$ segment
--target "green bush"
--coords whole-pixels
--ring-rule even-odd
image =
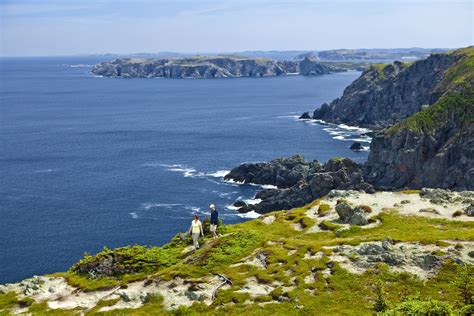
[[[378,315],[389,316],[407,315],[432,316],[438,316],[451,315],[455,313],[451,305],[445,302],[436,300],[431,300],[423,301],[416,299],[410,299],[406,301],[399,304],[394,308],[378,314]]]
[[[322,204],[319,205],[318,212],[319,216],[323,216],[331,209],[330,205],[322,203]]]
[[[382,312],[388,309],[388,304],[385,299],[384,296],[382,284],[381,282],[378,282],[375,287],[376,297],[373,307],[373,310],[376,312]]]

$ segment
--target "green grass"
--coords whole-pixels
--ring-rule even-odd
[[[6,292],[8,293],[4,293],[0,294],[0,311],[9,309],[14,307],[18,305],[18,300],[17,296],[15,292]]]
[[[435,129],[440,127],[444,123],[448,122],[450,117],[457,117],[457,120],[462,123],[470,123],[474,122],[474,89],[471,89],[462,94],[460,93],[451,93],[442,97],[433,105],[413,115],[400,123],[389,128],[387,132],[387,135],[391,136],[400,131],[405,129],[419,133],[424,133],[428,134],[432,133]]]
[[[320,203],[318,210],[318,214],[321,216],[323,216],[330,211],[331,208],[330,205],[322,203],[321,205]]]
[[[337,236],[334,232],[341,226],[330,222],[324,222],[331,230],[307,234],[306,229],[316,223],[305,215],[308,209],[320,205],[320,199],[305,206],[288,211],[274,212],[275,220],[270,226],[257,220],[225,226],[226,234],[217,240],[206,239],[198,251],[190,253],[181,252],[190,241],[178,235],[170,244],[159,247],[105,249],[96,256],[86,257],[84,262],[94,262],[103,256],[112,252],[130,255],[127,262],[134,267],[140,267],[139,272],[113,276],[109,278],[91,279],[70,270],[66,275],[70,282],[88,290],[120,285],[124,286],[133,280],[142,278],[169,280],[179,277],[189,280],[199,280],[221,274],[232,280],[233,285],[218,292],[216,299],[210,307],[198,302],[191,307],[181,307],[173,311],[164,310],[162,296],[152,296],[144,306],[138,309],[115,310],[103,313],[99,312],[100,307],[113,305],[117,301],[103,300],[86,314],[135,315],[284,315],[292,314],[372,315],[376,296],[375,285],[382,282],[384,286],[383,295],[392,310],[399,308],[410,296],[417,295],[421,301],[437,300],[445,302],[451,306],[463,306],[466,295],[461,295],[460,288],[469,289],[473,273],[450,261],[445,262],[436,276],[426,281],[421,280],[407,273],[393,273],[385,264],[380,264],[362,274],[352,274],[332,262],[332,273],[327,278],[321,273],[328,267],[332,250],[324,247],[342,245],[357,245],[363,242],[381,240],[389,236],[397,242],[415,242],[447,246],[446,240],[474,240],[474,223],[438,219],[416,216],[402,216],[394,211],[386,210],[376,216],[381,225],[365,229],[354,226]],[[255,277],[259,283],[277,286],[273,292],[253,298],[247,293],[237,293],[250,277]],[[33,303],[29,310],[35,315],[46,315],[54,312],[59,315],[78,314],[80,310],[66,311],[50,311],[44,303]],[[18,305],[18,300],[14,294],[1,294],[0,302],[5,310]],[[266,259],[266,270],[245,263],[257,253],[263,254]],[[311,273],[316,274],[315,281],[308,284],[303,280]],[[314,255],[319,252],[323,253],[322,259],[305,258],[306,254]],[[300,222],[306,230],[298,231],[290,226]],[[235,266],[239,261],[244,264]],[[257,305],[263,302],[270,304]]]

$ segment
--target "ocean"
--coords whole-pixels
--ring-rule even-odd
[[[357,128],[321,124],[296,119],[304,111],[311,111],[321,104],[341,95],[344,88],[360,75],[357,71],[313,77],[292,76],[268,78],[204,79],[116,79],[95,77],[90,74],[91,65],[108,59],[104,57],[45,57],[41,58],[0,58],[0,283],[12,282],[36,275],[66,270],[81,258],[84,252],[96,253],[106,246],[110,248],[134,244],[161,245],[169,241],[173,235],[188,228],[193,214],[207,217],[209,203],[215,203],[225,224],[244,221],[253,216],[238,214],[231,204],[238,199],[252,200],[260,186],[225,183],[222,178],[230,169],[244,162],[258,162],[299,153],[310,159],[325,161],[334,156],[349,157],[359,162],[367,160],[367,151],[353,153],[349,148],[354,140],[368,141]]]

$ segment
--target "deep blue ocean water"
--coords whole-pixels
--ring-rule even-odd
[[[34,275],[66,270],[86,252],[95,253],[104,246],[115,247],[132,244],[161,245],[178,232],[186,230],[194,213],[206,216],[210,202],[216,204],[224,223],[234,223],[247,220],[228,207],[238,198],[251,199],[259,187],[225,183],[221,177],[227,171],[243,162],[266,161],[277,157],[301,153],[307,158],[325,161],[334,156],[346,156],[362,162],[367,158],[367,152],[354,153],[348,148],[358,136],[353,130],[299,121],[294,116],[340,96],[344,88],[360,74],[352,72],[313,77],[294,76],[271,78],[206,79],[110,79],[91,76],[89,65],[105,59],[94,57],[69,57],[65,58],[34,58],[0,59],[0,283],[16,281]]]

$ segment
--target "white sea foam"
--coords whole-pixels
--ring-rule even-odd
[[[94,66],[95,65],[87,64],[74,64],[69,66],[72,68],[89,68]]]
[[[266,189],[278,189],[278,187],[274,185],[260,185],[261,188]]]
[[[133,219],[138,219],[138,216],[136,212],[133,212],[129,213]]]
[[[165,164],[152,162],[150,163],[145,163],[140,166],[147,167],[164,167],[169,171],[182,173],[184,177],[203,177],[222,178],[230,172],[229,170],[220,170],[213,172],[206,173],[197,171],[195,168],[190,167],[180,164]]]
[[[281,119],[279,118],[285,119],[290,118],[294,120],[298,120],[300,116],[296,115],[284,115],[280,116],[277,116],[277,118],[278,118]]]
[[[247,183],[236,181],[232,179],[227,179],[223,182],[230,184],[237,185],[246,185],[255,186],[259,187],[263,189],[278,189],[278,187],[274,185],[264,184],[265,185],[252,183]]]
[[[240,208],[233,205],[226,205],[225,208],[230,210],[235,211],[239,209]]]
[[[182,206],[182,204],[168,203],[142,203],[142,208],[146,210],[149,210],[153,208],[164,208],[169,209],[173,208],[177,206]]]
[[[194,213],[199,213],[201,210],[201,208],[194,206],[185,206],[185,209],[192,211]]]
[[[43,169],[34,171],[36,173],[49,173],[58,171],[58,169]]]
[[[244,199],[246,200],[242,200],[247,204],[251,204],[254,205],[259,203],[263,201],[260,199]]]
[[[230,171],[231,170],[218,170],[218,171],[211,173],[207,173],[206,175],[211,177],[222,178],[226,176]]]
[[[236,215],[242,218],[248,218],[253,219],[258,218],[262,215],[254,211],[251,211],[247,213],[240,214]]]

